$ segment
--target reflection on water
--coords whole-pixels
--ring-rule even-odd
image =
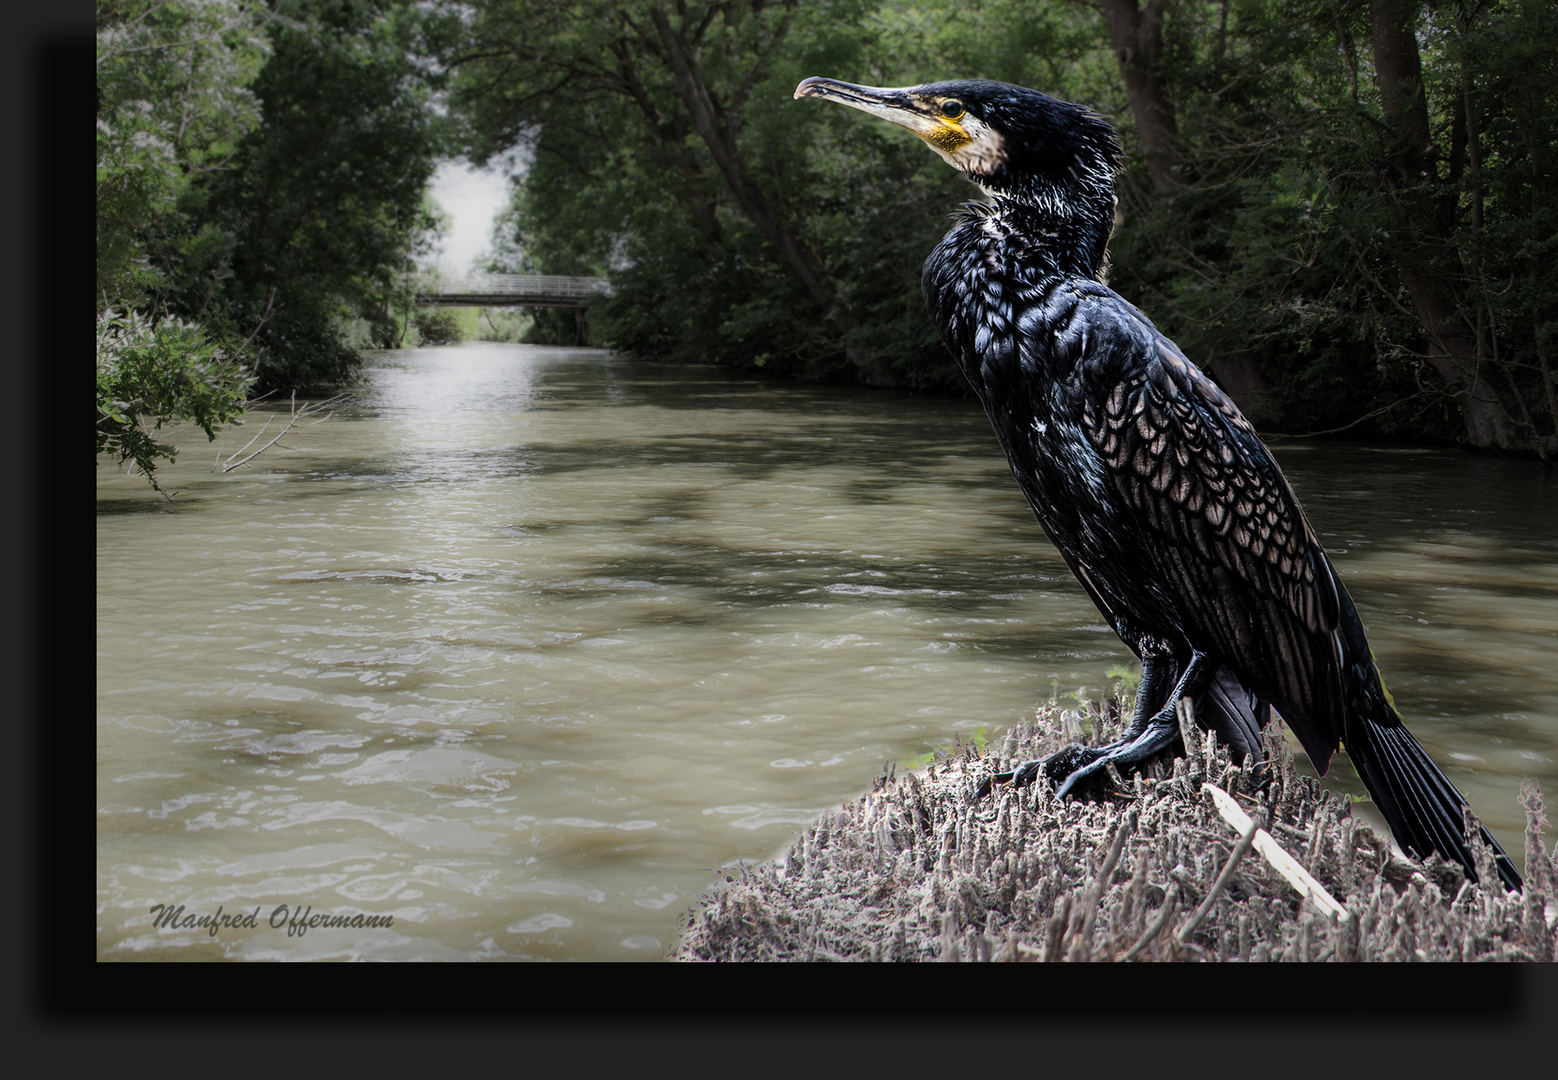
[[[884,764],[1011,724],[1056,690],[1095,693],[1125,654],[1031,521],[977,405],[850,390],[750,384],[711,370],[630,363],[597,351],[473,345],[378,355],[352,405],[240,474],[214,478],[197,439],[165,480],[182,495],[171,508],[100,463],[98,563],[98,948],[100,957],[657,959],[676,934],[678,917],[720,867],[768,857],[823,808],[861,791]],[[1558,753],[1558,499],[1543,467],[1456,454],[1292,445],[1277,452],[1361,607],[1390,686],[1414,728],[1506,843],[1520,848],[1519,782],[1527,774],[1553,784]],[[279,904],[395,916],[392,929],[320,929],[293,936],[264,922]],[[261,910],[261,929],[207,933],[153,928],[149,908],[163,902],[198,912]]]

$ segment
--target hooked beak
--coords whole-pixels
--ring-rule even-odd
[[[915,88],[881,88],[856,85],[821,77],[811,77],[801,82],[794,92],[794,98],[813,97],[834,101],[879,117],[905,128],[934,146],[948,142],[949,128],[956,128],[955,124],[934,115],[927,103],[923,103],[914,92]],[[967,142],[967,136],[957,127],[957,133]]]

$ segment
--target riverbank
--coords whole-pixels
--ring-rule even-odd
[[[1076,740],[1082,727],[1077,714],[1050,706],[1009,734],[997,750],[983,754],[971,745],[922,772],[882,777],[866,795],[825,815],[778,860],[726,876],[690,910],[674,960],[1136,960],[1189,961],[1463,960],[1552,961],[1556,919],[1553,858],[1541,845],[1542,794],[1533,780],[1522,791],[1527,813],[1525,894],[1506,895],[1481,845],[1481,885],[1434,857],[1419,865],[1392,854],[1390,844],[1294,766],[1293,755],[1274,727],[1267,733],[1269,783],[1232,764],[1220,747],[1156,766],[1096,802],[1058,801],[1043,784],[1019,790],[1004,786],[977,800],[973,792],[992,774]],[[1325,890],[1306,899],[1255,844],[1244,843],[1214,803],[1213,786],[1229,793]],[[1087,728],[1100,740],[1122,728],[1117,709],[1101,716],[1095,709]],[[1323,914],[1330,897],[1345,908]]]

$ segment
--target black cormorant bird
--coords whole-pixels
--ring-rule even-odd
[[[1072,746],[1016,769],[1009,779],[1022,784],[1045,774],[1063,796],[1113,763],[1127,772],[1181,742],[1174,703],[1188,695],[1200,722],[1218,732],[1239,759],[1261,754],[1260,733],[1275,706],[1323,776],[1339,743],[1345,749],[1402,847],[1420,858],[1434,851],[1477,874],[1464,834],[1464,799],[1403,724],[1380,680],[1360,618],[1273,456],[1231,400],[1136,308],[1099,281],[1116,205],[1113,186],[1120,144],[1109,122],[1085,108],[1018,86],[974,79],[887,90],[810,77],[794,93],[834,101],[904,126],[985,191],[990,202],[968,204],[925,264],[923,283],[928,310],[988,415],[1021,491],[1077,580],[1143,666],[1137,706],[1125,737],[1104,747]],[[1485,828],[1505,885],[1518,889],[1519,875]]]

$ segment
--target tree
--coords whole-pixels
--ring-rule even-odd
[[[97,5],[97,450],[135,463],[157,491],[156,459],[173,460],[177,449],[154,436],[170,419],[191,419],[211,438],[216,426],[240,419],[252,379],[245,341],[168,315],[164,299],[182,275],[197,275],[221,261],[222,238],[209,228],[192,227],[188,210],[206,183],[229,166],[239,141],[259,122],[259,106],[249,87],[270,51],[261,24],[252,11],[231,0],[187,0],[154,4],[146,0],[122,0]]]
[[[1353,426],[1454,438],[1491,450],[1543,450],[1556,419],[1541,345],[1555,330],[1530,273],[1547,283],[1543,253],[1552,249],[1551,190],[1541,166],[1558,97],[1550,77],[1556,40],[1549,7],[1537,4],[1485,2],[1423,12],[1414,2],[1337,0],[1296,9],[1262,0],[1164,8],[1162,72],[1176,111],[1175,184],[1126,175],[1120,187],[1125,220],[1113,245],[1114,284],[1155,316],[1242,399],[1268,391],[1264,421],[1302,429]]]
[[[911,139],[792,101],[797,81],[828,71],[876,83],[922,82],[935,52],[1001,57],[1010,78],[1022,78],[1032,62],[1027,44],[1056,46],[1050,68],[1064,63],[1072,42],[1033,31],[1075,21],[1000,5],[933,3],[931,12],[869,1],[679,4],[651,0],[527,3],[498,1],[479,6],[471,42],[450,58],[458,69],[454,102],[470,123],[473,157],[482,158],[520,143],[533,150],[533,162],[516,195],[515,209],[530,264],[553,273],[611,273],[616,293],[591,320],[608,340],[631,351],[802,376],[959,392],[962,382],[922,312],[918,268],[946,227],[945,215],[969,189]]]
[[[239,142],[260,123],[260,106],[250,87],[271,51],[262,24],[253,9],[233,0],[100,0],[97,9],[97,289],[99,311],[114,304],[143,302],[166,291],[166,281],[150,254],[159,247],[171,250],[185,266],[209,262],[211,233],[187,227],[188,203],[205,181],[230,167]]]
[[[1465,273],[1460,289],[1463,317],[1473,333],[1475,367],[1499,388],[1500,403],[1508,407],[1511,446],[1525,445],[1534,435],[1543,454],[1558,452],[1558,435],[1541,436],[1545,426],[1558,431],[1558,400],[1549,356],[1558,328],[1553,299],[1558,293],[1558,212],[1554,197],[1552,147],[1558,140],[1558,13],[1550,5],[1521,0],[1515,3],[1469,3],[1458,6],[1434,43],[1442,48],[1443,95],[1459,107],[1461,125],[1452,124],[1450,173],[1455,173],[1456,127],[1464,129],[1463,213],[1451,240],[1461,251]]]
[[[1417,0],[1369,0],[1370,29],[1385,135],[1378,167],[1379,182],[1398,215],[1403,235],[1397,243],[1399,272],[1428,338],[1428,357],[1461,407],[1473,445],[1509,450],[1515,443],[1510,417],[1498,393],[1474,331],[1465,317],[1457,283],[1467,276],[1453,238],[1461,206],[1458,192],[1439,181],[1459,179],[1460,162],[1450,161],[1451,175],[1441,178],[1437,159],[1442,155],[1430,128],[1428,96],[1417,38],[1420,6]],[[1475,108],[1467,110],[1462,102],[1461,129],[1477,120]],[[1473,201],[1481,208],[1480,192],[1473,192]]]
[[[273,53],[253,85],[263,107],[262,123],[241,142],[231,168],[210,184],[195,215],[201,229],[224,238],[228,246],[220,276],[201,281],[184,274],[184,287],[168,298],[172,309],[245,334],[265,317],[254,343],[264,354],[258,372],[261,389],[325,387],[351,379],[362,360],[345,332],[352,319],[366,320],[373,343],[386,348],[398,342],[409,296],[403,284],[421,236],[437,227],[422,199],[443,144],[442,123],[432,105],[442,75],[423,59],[448,20],[399,0],[282,0],[268,28]]]
[[[1148,0],[1144,8],[1135,0],[1098,0],[1127,92],[1142,154],[1154,186],[1160,190],[1170,190],[1181,181],[1175,172],[1178,130],[1169,81],[1162,65],[1164,59],[1162,30],[1166,0]]]

